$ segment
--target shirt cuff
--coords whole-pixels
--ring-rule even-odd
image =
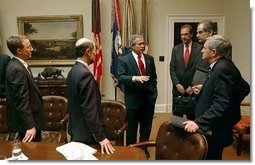
[[[132,77],[132,82],[136,82],[135,78],[137,77],[135,76]]]

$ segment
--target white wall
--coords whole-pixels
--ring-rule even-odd
[[[249,3],[244,3],[240,4],[240,0],[225,0],[225,12],[224,12],[226,17],[225,28],[225,34],[230,40],[233,46],[233,60],[237,66],[239,69],[240,67],[241,72],[246,80],[250,82],[251,78],[250,73],[251,75],[251,28],[250,30],[251,24],[251,18],[250,14],[251,10],[249,8]],[[244,1],[245,2],[249,0]]]
[[[246,80],[250,81],[250,70],[251,66],[250,61],[250,21],[249,0],[148,0],[149,14],[149,33],[150,43],[149,54],[154,56],[157,68],[159,95],[157,101],[157,111],[169,111],[167,108],[167,103],[171,96],[167,89],[172,85],[167,83],[167,79],[169,79],[169,63],[168,63],[171,49],[168,44],[168,15],[191,15],[198,14],[211,15],[216,14],[225,16],[225,35],[231,40],[233,47],[233,60],[239,68]],[[5,44],[6,39],[10,36],[18,34],[17,23],[17,16],[28,16],[51,15],[61,15],[82,14],[84,21],[84,36],[92,39],[93,36],[91,32],[91,0],[5,0],[0,0],[0,34],[3,44],[3,53],[10,54]],[[107,99],[114,99],[114,90],[112,78],[110,76],[111,48],[111,0],[101,0],[101,17],[103,58],[104,62],[103,67],[103,77],[101,91]],[[136,10],[137,18],[139,15],[138,9],[139,9],[140,0],[134,0],[134,6]],[[44,69],[42,67],[32,68],[34,75],[35,76]],[[57,67],[65,70],[64,75],[66,75],[71,67]],[[159,62],[159,56],[165,56],[165,62]],[[120,0],[121,10],[123,9],[124,0]]]

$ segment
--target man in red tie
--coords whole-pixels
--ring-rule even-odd
[[[194,108],[191,108],[183,110],[183,108],[177,108],[174,104],[174,99],[177,98],[182,95],[194,95],[191,86],[192,86],[192,82],[193,76],[195,72],[195,67],[198,66],[204,65],[206,62],[202,60],[201,51],[203,47],[203,46],[193,41],[192,42],[193,33],[193,29],[191,25],[186,24],[181,27],[180,33],[182,42],[182,43],[179,44],[175,46],[172,50],[171,60],[170,65],[170,76],[172,80],[173,86],[172,92],[173,94],[173,105],[172,110],[173,114],[178,116],[183,117],[183,115],[186,115],[188,119],[194,119]]]
[[[127,141],[127,145],[129,145],[137,142],[137,138],[138,124],[140,125],[139,133],[140,133],[139,141],[145,141],[149,140],[152,124],[153,115],[154,115],[155,104],[157,96],[157,78],[156,69],[153,56],[148,55],[143,53],[145,48],[143,36],[135,34],[130,37],[129,41],[131,50],[132,50],[130,54],[124,56],[119,59],[118,72],[118,82],[126,86],[124,91],[125,97],[125,102],[128,112],[128,119],[127,117],[128,125],[127,133],[126,137]],[[147,149],[144,149],[148,159],[150,155]]]

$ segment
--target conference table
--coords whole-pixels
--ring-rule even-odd
[[[30,142],[28,143],[21,143],[22,152],[23,152],[25,156],[27,156],[29,160],[66,160],[66,159],[61,153],[56,150],[56,148],[64,144],[60,143],[55,143],[35,142]],[[112,154],[108,155],[106,153],[102,154],[99,145],[89,145],[98,151],[93,155],[99,160],[146,160],[146,156],[143,150],[139,148],[135,147],[125,146],[114,146],[115,150],[116,151]],[[11,156],[12,145],[12,141],[6,141],[4,142],[0,142],[0,155],[4,155],[8,158],[12,157]]]

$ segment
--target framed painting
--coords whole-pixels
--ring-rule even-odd
[[[44,66],[46,65],[51,66],[58,65],[62,66],[74,64],[75,59],[76,59],[74,47],[76,41],[83,36],[83,19],[82,15],[54,15],[52,16],[27,16],[17,17],[18,29],[18,33],[24,35],[28,36],[29,39],[34,50],[32,56],[28,61],[29,66]]]

